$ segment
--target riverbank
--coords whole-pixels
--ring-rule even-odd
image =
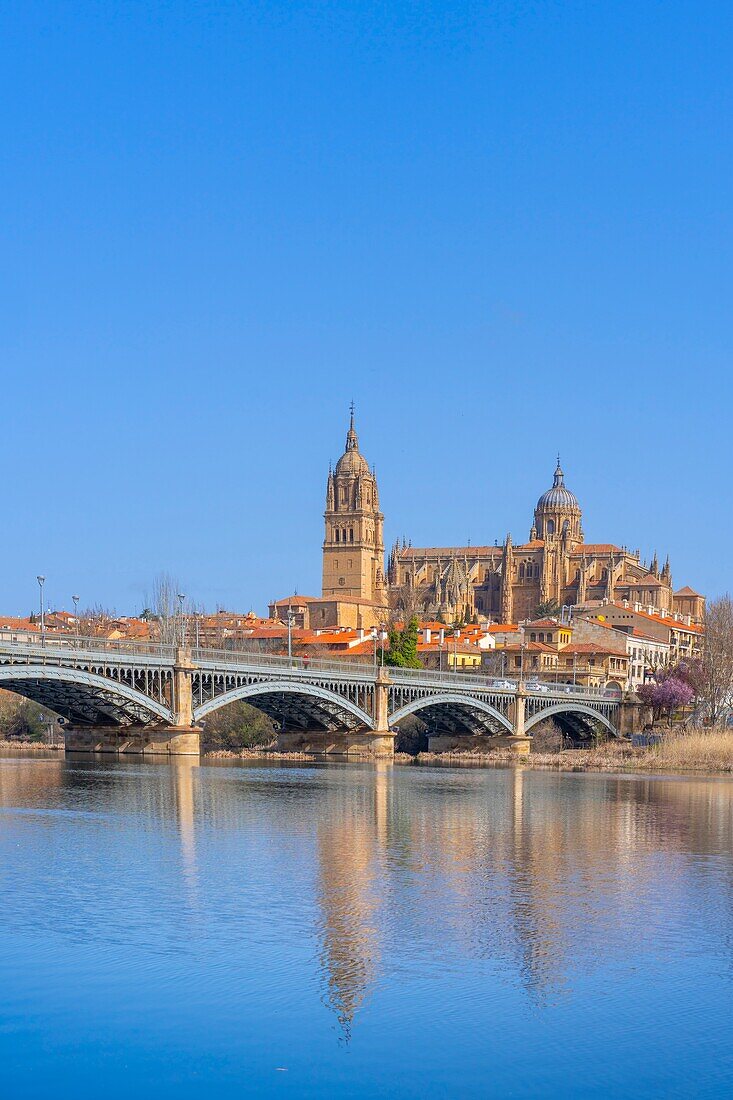
[[[416,756],[399,752],[395,754],[394,763],[401,766],[468,765],[481,767],[516,766],[572,771],[636,771],[717,774],[733,774],[733,730],[701,730],[666,736],[659,744],[645,748],[637,748],[626,742],[607,742],[591,749],[568,749],[557,752],[533,752],[519,758],[509,750],[473,751],[436,753],[422,752]],[[315,754],[278,751],[274,749],[257,748],[251,749],[213,751],[204,754],[206,759],[231,759],[299,761],[324,759]]]
[[[33,741],[4,740],[0,739],[0,753],[5,753],[13,751],[18,752],[35,752],[64,751],[64,744],[51,745],[41,742]]]

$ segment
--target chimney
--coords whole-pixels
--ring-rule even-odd
[[[439,631],[439,644],[442,645],[444,644],[445,636],[445,631],[442,627]]]
[[[432,630],[428,627],[424,627],[424,644],[430,644],[432,635]]]

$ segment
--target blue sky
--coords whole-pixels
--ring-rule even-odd
[[[0,300],[5,533],[0,549],[0,611],[27,613],[36,605],[36,573],[44,572],[51,605],[105,603],[121,612],[139,610],[155,574],[166,569],[199,604],[261,610],[274,595],[318,592],[327,463],[341,453],[352,397],[363,451],[377,466],[388,541],[405,533],[417,546],[527,538],[535,499],[550,484],[556,451],[583,506],[586,537],[671,554],[674,581],[715,595],[731,587],[731,349],[733,7],[720,3],[461,2],[45,3],[8,1],[0,12],[2,294]]]

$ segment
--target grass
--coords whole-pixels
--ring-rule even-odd
[[[663,738],[660,743],[645,750],[645,758],[648,762],[648,766],[657,766],[672,770],[690,770],[728,772],[733,771],[733,730],[712,728],[679,733],[673,733]]]
[[[711,729],[686,732],[669,732],[659,744],[645,748],[635,748],[627,742],[607,741],[596,747],[584,749],[568,749],[558,752],[532,752],[527,756],[518,757],[506,750],[497,750],[436,754],[422,753],[416,758],[399,755],[395,759],[401,763],[471,763],[479,765],[520,765],[532,767],[546,767],[562,770],[697,772],[708,773],[733,773],[733,729]]]

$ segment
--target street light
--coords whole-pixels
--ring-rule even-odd
[[[78,605],[80,599],[79,595],[72,595],[72,601],[74,605],[75,632],[77,644],[79,641],[79,628]]]
[[[185,647],[185,625],[183,613],[183,605],[186,598],[185,594],[178,593],[177,598],[179,602],[180,639],[180,644],[182,648]]]
[[[288,633],[288,658],[289,664],[292,664],[292,631],[294,623],[294,614],[291,605],[288,605],[287,621]]]
[[[45,614],[43,588],[46,577],[43,575],[37,575],[37,581],[39,585],[40,611],[41,641],[42,646],[45,645]]]
[[[383,625],[380,632],[381,650],[381,664],[382,670],[384,667],[384,644],[388,638],[388,634]]]
[[[460,631],[458,629],[454,629],[453,633],[454,645],[454,664],[453,671],[456,672],[457,670],[457,649],[458,639],[460,635]]]
[[[372,637],[374,645],[373,648],[373,657],[374,673],[376,677],[377,665],[377,649],[378,631],[376,626],[372,628]]]

